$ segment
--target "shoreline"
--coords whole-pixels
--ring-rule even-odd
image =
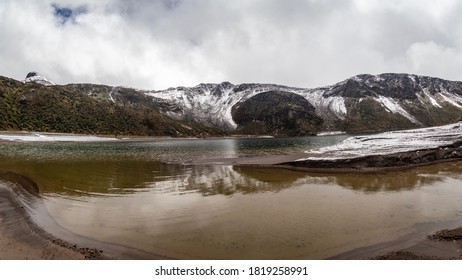
[[[416,225],[414,231],[396,239],[364,247],[361,247],[327,258],[329,260],[462,260],[462,226],[451,229],[445,229],[441,230],[441,228],[451,228],[456,224],[460,225],[461,221],[453,221],[451,222],[445,222],[441,224],[426,224]]]
[[[369,173],[389,171],[397,171],[417,167],[462,160],[462,141],[458,140],[452,144],[435,148],[423,149],[380,155],[374,155],[342,159],[322,160],[302,160],[277,163],[276,165],[280,167],[291,168],[298,170],[323,173],[340,173],[344,172],[365,173]]]
[[[0,260],[82,260],[86,259],[93,260],[128,259],[140,260],[144,259],[148,260],[165,259],[169,258],[122,245],[90,239],[75,234],[57,225],[51,217],[43,217],[55,228],[55,232],[60,232],[67,238],[65,240],[49,232],[35,223],[27,211],[31,208],[29,204],[40,205],[42,199],[39,195],[39,188],[32,180],[19,174],[7,171],[0,171]]]
[[[6,184],[0,183],[0,249],[0,259],[7,260],[25,260],[29,259],[36,260],[47,260],[51,259],[60,260],[80,260],[90,258],[91,254],[86,254],[77,250],[77,245],[73,245],[62,242],[58,239],[52,238],[44,234],[44,230],[35,227],[25,209],[19,203],[14,192]]]

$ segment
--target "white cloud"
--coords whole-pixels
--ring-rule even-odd
[[[413,70],[420,73],[439,73],[440,75],[449,79],[460,80],[460,74],[462,71],[462,52],[456,50],[456,49],[444,46],[431,41],[429,42],[421,42],[413,44],[408,50],[407,55]]]
[[[251,82],[266,82],[307,87],[327,85],[360,73],[408,72],[461,80],[462,21],[459,16],[462,6],[456,1],[389,1],[297,0],[289,1],[267,0],[200,0],[192,1],[164,0],[150,1],[146,0],[60,1],[4,0],[0,4],[0,74],[22,80],[28,71],[37,70],[58,83],[89,82],[157,89],[182,85],[190,86],[203,82],[219,82],[226,80],[234,83]],[[81,12],[73,14],[72,21],[63,22],[55,13],[54,6]]]

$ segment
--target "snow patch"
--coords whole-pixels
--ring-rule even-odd
[[[326,136],[341,135],[348,134],[344,131],[327,131],[323,132],[320,132],[315,135],[317,136]]]
[[[392,98],[387,97],[383,96],[377,96],[379,97],[374,97],[374,100],[381,104],[388,112],[395,113],[399,114],[406,118],[412,122],[417,124],[421,123],[418,121],[411,115],[405,110],[404,110],[398,102]]]
[[[312,91],[307,91],[302,93],[298,93],[307,99],[315,108],[317,114],[322,116],[322,112],[329,111],[333,113],[337,117],[340,119],[344,119],[347,113],[347,110],[345,104],[344,98],[340,96],[333,96],[325,97],[326,90],[316,90]]]
[[[431,95],[428,91],[428,89],[423,89],[423,91],[424,95],[428,98],[433,106],[437,107],[442,108],[442,107]]]
[[[115,101],[112,95],[112,94],[115,90],[116,88],[113,87],[109,93],[108,94],[109,97],[112,102],[115,103]]]
[[[4,133],[0,135],[0,139],[8,141],[38,142],[98,142],[115,141],[119,140],[116,138],[102,137],[87,135],[78,135],[58,134],[54,134],[46,133],[48,134],[34,133],[16,133],[18,134],[10,133]]]
[[[446,91],[444,91],[439,93],[439,95],[446,101],[450,103],[454,106],[460,108],[462,108],[462,97],[459,96],[448,92]]]

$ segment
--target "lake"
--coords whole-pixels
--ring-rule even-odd
[[[289,138],[221,139],[162,139],[151,141],[129,141],[94,143],[0,143],[0,169],[19,173],[36,182],[40,189],[40,199],[30,201],[28,210],[34,222],[51,234],[64,240],[108,248],[119,245],[118,252],[127,251],[130,258],[148,258],[151,253],[161,257],[188,259],[320,259],[332,257],[354,249],[381,243],[411,242],[444,225],[462,225],[462,162],[455,162],[391,172],[371,174],[320,174],[268,167],[237,166],[222,164],[188,164],[197,160],[220,158],[230,158],[288,154],[337,143],[348,136],[334,136]]]

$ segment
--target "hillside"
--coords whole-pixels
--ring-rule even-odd
[[[192,123],[173,119],[160,113],[156,104],[147,96],[133,89],[86,84],[56,85],[44,84],[37,78],[33,81],[25,83],[0,76],[0,130],[15,131],[33,131],[94,134],[119,136],[124,135],[165,136],[183,137],[190,136],[205,136],[221,134],[219,130]]]

